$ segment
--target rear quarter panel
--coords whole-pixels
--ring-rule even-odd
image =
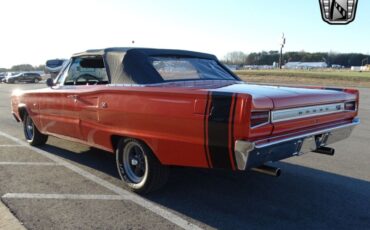
[[[82,95],[83,98],[98,104],[96,109],[90,108],[81,112],[81,127],[83,136],[89,144],[99,146],[113,151],[112,140],[112,135],[136,138],[145,142],[154,152],[160,161],[164,164],[200,167],[207,167],[206,157],[204,153],[204,128],[205,106],[207,98],[207,92],[192,94],[186,93],[158,92],[127,90],[107,90],[93,94]]]

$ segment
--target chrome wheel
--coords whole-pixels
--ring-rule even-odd
[[[134,183],[138,183],[142,182],[143,178],[146,176],[148,167],[146,157],[145,159],[144,151],[141,146],[134,142],[130,142],[125,145],[123,152],[123,168],[129,180],[133,182]]]
[[[116,151],[116,161],[118,172],[121,178],[129,188],[131,190],[138,193],[144,194],[158,189],[162,187],[167,181],[169,172],[168,167],[161,164],[152,151],[145,143],[139,140],[131,138],[121,138],[117,144]]]
[[[29,115],[28,117],[27,115],[25,122],[25,128],[24,126],[25,131],[25,135],[27,140],[32,140],[34,135],[34,125],[32,120]]]
[[[32,119],[28,114],[27,111],[23,117],[23,126],[24,134],[25,138],[29,144],[34,146],[38,146],[42,145],[46,143],[48,139],[48,136],[44,134],[41,133],[35,125]]]

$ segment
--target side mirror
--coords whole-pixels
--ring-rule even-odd
[[[46,85],[49,87],[51,87],[55,86],[54,81],[52,78],[48,78],[46,81]]]

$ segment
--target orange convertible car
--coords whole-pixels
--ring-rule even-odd
[[[48,135],[82,143],[111,152],[116,154],[118,172],[129,188],[136,192],[145,193],[159,188],[167,181],[170,166],[184,166],[238,170],[255,170],[267,174],[278,175],[281,170],[264,164],[309,152],[333,155],[335,150],[326,145],[348,138],[354,126],[358,124],[358,91],[349,89],[301,88],[254,85],[243,82],[223,65],[212,55],[188,51],[133,48],[110,48],[101,50],[91,50],[74,55],[55,80],[48,79],[46,89],[18,92],[12,95],[12,112],[16,120],[23,122],[25,138],[32,145],[42,145],[47,141]]]

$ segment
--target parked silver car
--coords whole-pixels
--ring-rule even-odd
[[[23,72],[25,73],[20,73],[13,75],[7,76],[5,79],[6,83],[17,83],[22,82],[33,83],[37,83],[43,79],[39,73],[31,72]]]

